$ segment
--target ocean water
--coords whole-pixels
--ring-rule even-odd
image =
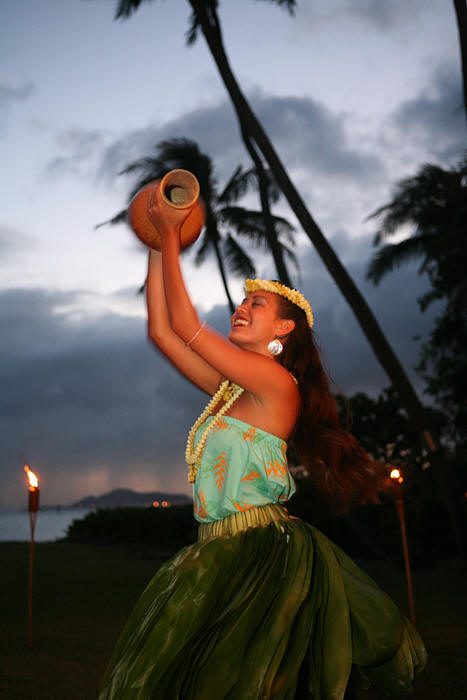
[[[73,520],[83,518],[89,511],[86,509],[71,508],[73,509],[54,509],[39,511],[37,515],[34,537],[34,541],[41,542],[54,541],[65,537],[67,529]],[[28,511],[22,512],[0,512],[0,541],[29,541],[31,536],[30,522]]]

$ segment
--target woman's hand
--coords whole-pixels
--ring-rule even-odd
[[[190,208],[184,209],[179,209],[169,206],[162,196],[160,187],[154,187],[148,199],[148,207],[147,209],[148,217],[159,232],[162,239],[172,236],[176,236],[178,242],[180,238],[180,230],[184,222],[189,215],[191,210]]]

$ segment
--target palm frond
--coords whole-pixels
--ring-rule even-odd
[[[421,255],[425,256],[426,248],[425,236],[408,238],[397,244],[388,244],[382,247],[373,257],[370,263],[365,277],[377,284],[383,276],[407,261]]]
[[[198,145],[192,140],[181,137],[162,141],[157,145],[158,153],[157,157],[147,157],[138,159],[124,168],[119,174],[130,174],[137,171],[141,173],[129,195],[129,200],[144,186],[150,182],[161,178],[170,170],[181,168],[188,170],[196,176],[199,182],[201,195],[207,204],[213,199],[216,185],[211,160],[208,156],[200,151]]]
[[[197,144],[190,139],[181,137],[163,141],[158,144],[159,155],[158,162],[165,165],[166,171],[177,168],[182,168],[188,170],[194,174],[199,181],[200,187],[201,195],[206,202],[213,201],[216,185],[211,158],[206,154],[201,152]]]
[[[110,219],[100,223],[94,226],[94,229],[97,229],[103,226],[108,225],[115,225],[121,223],[126,223],[127,209],[124,209]]]
[[[247,277],[256,277],[256,270],[252,260],[245,251],[229,233],[223,243],[223,249],[224,255],[229,267],[230,271],[235,275]]]
[[[266,0],[266,1],[277,5],[281,7],[285,7],[285,8],[289,13],[289,14],[293,16],[296,5],[296,0]]]
[[[217,216],[220,221],[234,230],[236,234],[247,237],[257,246],[264,249],[268,249],[268,239],[264,217],[262,212],[249,210],[238,206],[225,206],[217,211]],[[294,245],[294,241],[291,234],[294,229],[289,222],[281,217],[272,217],[277,236],[286,238],[289,244]]]
[[[272,203],[276,203],[280,198],[282,192],[277,183],[271,170],[269,168],[266,172],[269,181],[268,184],[268,195]]]
[[[137,10],[142,2],[147,2],[150,0],[119,0],[117,6],[117,10],[115,15],[115,19],[124,19],[130,16]]]
[[[248,210],[241,207],[233,206],[227,206],[217,211],[218,220],[234,230],[236,234],[247,237],[258,246],[267,247],[265,232],[264,218],[261,212]]]
[[[256,187],[256,172],[253,168],[247,171],[243,171],[243,166],[239,165],[235,171],[222,192],[218,198],[218,204],[230,204],[236,201],[245,195],[248,190],[252,187]]]
[[[382,241],[393,235],[405,224],[411,227],[410,237],[397,244],[383,246],[371,261],[366,276],[376,284],[387,273],[406,261],[415,257],[422,258],[418,273],[427,273],[436,296],[428,295],[418,300],[423,310],[434,298],[449,297],[458,293],[465,278],[465,266],[467,262],[467,251],[465,245],[465,222],[467,218],[467,155],[457,166],[446,170],[438,166],[429,164],[424,165],[415,176],[404,179],[397,184],[393,199],[387,204],[375,211],[369,218],[379,218],[380,224],[374,242],[377,247]]]
[[[431,289],[417,300],[419,305],[422,312],[425,311],[428,306],[434,301],[442,298],[442,294],[437,290]]]
[[[295,246],[296,242],[293,234],[295,231],[295,227],[286,219],[282,217],[277,216],[273,216],[272,218],[276,233],[279,238],[285,238],[289,245]]]
[[[280,246],[283,252],[288,259],[294,266],[297,272],[301,271],[300,270],[300,267],[298,259],[294,251],[290,249],[286,244],[280,243]]]
[[[165,175],[169,168],[157,158],[142,158],[125,167],[119,174],[127,175],[140,170],[141,174],[131,189],[128,196],[128,202],[132,199],[139,190],[152,181],[160,179]]]
[[[191,14],[189,21],[189,26],[185,34],[185,37],[187,46],[192,46],[196,41],[200,24],[198,17],[194,10]]]
[[[210,247],[212,242],[206,234],[206,230],[202,235],[201,240],[198,246],[194,262],[197,267],[204,263],[210,251]]]
[[[145,157],[133,162],[128,165],[117,174],[121,175],[125,175],[133,172],[139,170],[145,170],[145,171],[156,168],[157,159],[153,158]]]
[[[457,169],[448,170],[429,164],[424,165],[416,176],[401,180],[396,186],[393,198],[389,203],[379,208],[368,217],[368,219],[380,219],[380,224],[376,239],[377,243],[397,232],[400,227],[407,224],[416,227],[420,232],[425,233],[438,230],[445,223],[446,211],[458,208],[458,203],[466,199],[462,195],[462,181],[466,174],[462,162]]]
[[[252,171],[255,176],[255,188],[260,191],[262,184],[266,186],[268,201],[275,204],[279,199],[282,192],[277,183],[271,169],[263,169],[261,174],[255,167]],[[264,182],[260,182],[262,177]]]
[[[233,174],[223,191],[218,198],[219,204],[230,204],[236,201],[245,195],[250,190],[258,191],[259,187],[258,182],[258,173],[256,168],[251,168],[243,172],[243,166],[239,166]],[[281,192],[270,170],[266,170],[265,175],[269,200],[273,203],[277,202],[280,198]]]

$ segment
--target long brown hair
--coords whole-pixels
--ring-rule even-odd
[[[301,398],[301,407],[295,428],[290,441],[298,459],[304,467],[309,478],[330,503],[335,512],[345,514],[353,504],[378,501],[378,492],[382,490],[385,474],[383,466],[371,458],[352,435],[340,425],[336,403],[330,392],[330,380],[323,367],[319,350],[303,309],[277,294],[279,317],[294,320],[295,329],[283,340],[284,350],[276,359],[296,377]]]

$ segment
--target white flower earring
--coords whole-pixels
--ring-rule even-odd
[[[267,349],[270,354],[274,356],[276,356],[282,353],[283,349],[283,345],[280,340],[276,338],[268,344]]]

